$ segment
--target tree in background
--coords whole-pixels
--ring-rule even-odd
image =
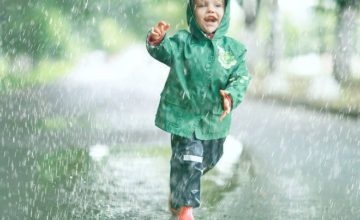
[[[270,19],[271,25],[269,43],[269,50],[268,54],[269,64],[269,69],[270,73],[279,73],[280,69],[280,65],[282,50],[281,41],[281,26],[279,10],[279,5],[278,0],[271,0],[270,7]]]
[[[246,45],[249,49],[248,59],[248,64],[251,71],[253,71],[255,64],[259,59],[260,55],[261,56],[258,43],[258,34],[256,33],[257,23],[259,16],[260,5],[264,5],[269,13],[268,21],[269,21],[270,31],[267,43],[268,48],[266,54],[266,58],[268,62],[269,69],[269,73],[279,73],[281,57],[282,57],[282,46],[281,31],[282,33],[278,0],[274,0],[262,2],[261,0],[238,0],[238,2],[242,7],[244,11],[245,17],[245,31],[246,35],[244,40]]]
[[[144,36],[148,30],[156,21],[154,15],[164,16],[174,27],[178,25],[176,21],[185,16],[181,7],[185,7],[186,0],[177,1],[159,0],[109,0],[99,1],[79,0],[75,1],[71,0],[0,0],[0,59],[5,57],[10,62],[9,66],[13,66],[13,63],[20,57],[25,57],[33,63],[33,66],[42,59],[61,59],[65,57],[72,59],[72,53],[79,48],[85,48],[89,50],[100,49],[104,49],[119,50],[119,45],[112,44],[104,41],[108,41],[120,39],[116,42],[122,45],[129,44],[129,41],[143,40]],[[112,32],[112,35],[105,33],[107,31]],[[165,11],[171,11],[168,13],[162,13]]]
[[[245,35],[244,40],[246,45],[248,49],[247,60],[247,65],[251,72],[253,72],[256,61],[256,59],[260,56],[259,51],[257,47],[258,40],[256,30],[257,25],[256,22],[258,18],[261,1],[262,0],[236,0],[243,9],[245,17],[245,28],[244,33]]]
[[[50,56],[58,56],[61,52],[61,45],[56,43],[56,39],[53,38],[47,23],[45,12],[41,6],[34,1],[24,1],[16,0],[12,1],[6,0],[1,0],[1,4],[0,15],[1,19],[0,23],[1,31],[0,33],[2,52],[6,55],[12,58],[19,54],[23,55],[25,54],[34,58],[38,58],[47,53]]]
[[[20,57],[25,57],[35,65],[39,61],[43,59],[60,59],[72,51],[68,51],[73,47],[81,47],[70,37],[77,34],[80,36],[87,22],[96,12],[95,7],[89,8],[86,1],[74,1],[48,0],[43,1],[25,0],[0,0],[1,7],[0,12],[1,22],[0,20],[1,33],[0,31],[2,53],[0,56],[7,57],[10,61],[12,66],[14,61]],[[95,33],[95,31],[89,31],[83,36],[94,36],[90,33]]]
[[[314,8],[314,15],[315,15],[314,19],[316,19],[314,22],[314,30],[316,34],[317,39],[317,52],[321,54],[327,53],[331,53],[333,50],[335,37],[334,33],[335,31],[336,11],[336,7],[335,2],[327,0],[319,0]]]
[[[357,26],[356,21],[357,17],[358,19],[358,14],[360,2],[359,0],[335,0],[337,5],[338,10],[337,17],[336,40],[333,54],[334,66],[333,73],[335,78],[339,83],[343,84],[351,80],[351,63],[352,57],[355,51],[356,40],[358,24]]]

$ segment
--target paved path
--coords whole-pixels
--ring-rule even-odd
[[[4,177],[0,182],[0,196],[5,199],[0,204],[4,219],[47,217],[54,219],[66,219],[75,217],[79,219],[169,219],[167,208],[168,180],[169,136],[152,125],[161,89],[167,74],[167,68],[151,59],[140,44],[117,56],[107,57],[99,51],[85,58],[68,76],[45,88],[14,92],[1,97],[0,121],[3,126],[0,143],[4,150],[0,162],[0,174]],[[266,101],[247,99],[235,113],[228,145],[226,159],[217,170],[204,178],[203,191],[203,207],[196,212],[197,219],[354,219],[360,218],[359,208],[360,204],[360,172],[357,168],[360,164],[360,125],[359,120],[321,113],[298,107],[289,107]],[[62,173],[62,177],[56,182],[58,176],[53,173]],[[244,145],[244,150],[240,147],[239,139]],[[68,151],[69,147],[81,150]],[[77,174],[83,171],[88,175]],[[135,63],[134,58],[141,62]]]
[[[360,207],[360,172],[357,168],[360,164],[360,121],[331,114],[324,114],[299,107],[292,107],[279,105],[269,102],[263,102],[247,100],[237,113],[233,125],[233,134],[237,134],[247,145],[246,151],[250,162],[250,170],[254,178],[244,182],[233,194],[228,197],[237,208],[228,210],[229,219],[356,219],[360,218],[360,212],[356,207]]]

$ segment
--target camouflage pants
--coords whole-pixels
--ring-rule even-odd
[[[178,208],[182,206],[200,207],[200,182],[201,176],[214,167],[221,157],[223,153],[223,146],[225,138],[210,140],[199,140],[194,136],[191,138],[187,138],[175,135],[171,135],[171,139],[172,155],[170,163],[171,164],[170,177],[171,204],[172,208]]]

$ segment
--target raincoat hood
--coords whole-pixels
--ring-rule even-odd
[[[187,22],[189,26],[190,31],[192,35],[199,39],[207,39],[206,35],[205,34],[200,28],[196,21],[196,20],[194,12],[194,1],[196,0],[190,0],[188,1],[187,10]],[[224,14],[221,22],[212,39],[215,39],[223,37],[227,32],[229,27],[230,17],[230,0],[224,0],[225,4],[224,10]]]

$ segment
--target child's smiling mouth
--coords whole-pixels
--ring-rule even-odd
[[[204,21],[207,22],[216,22],[218,19],[214,16],[207,16],[209,17],[205,17]]]

